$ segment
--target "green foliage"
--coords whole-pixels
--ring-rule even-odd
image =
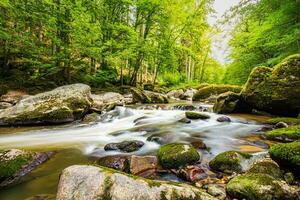
[[[230,56],[232,63],[227,68],[224,78],[224,82],[230,84],[244,84],[247,80],[248,76],[254,67],[263,65],[266,66],[273,66],[279,63],[284,57],[300,52],[300,46],[299,39],[300,35],[299,6],[299,2],[292,0],[281,1],[279,0],[262,0],[260,1],[243,1],[231,10],[226,19],[226,20],[237,19],[239,21],[232,32],[232,37],[230,44],[232,50]]]

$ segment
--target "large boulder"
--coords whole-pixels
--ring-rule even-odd
[[[231,85],[216,85],[212,84],[214,85],[209,85],[200,89],[195,93],[193,97],[193,101],[198,101],[205,100],[212,96],[217,96],[221,94],[229,91],[233,92],[238,93],[242,90],[242,87],[241,86]]]
[[[168,98],[173,99],[180,99],[180,97],[184,94],[184,90],[182,89],[178,89],[176,90],[172,90],[170,91],[166,94]]]
[[[27,125],[50,124],[54,124],[70,122],[83,117],[86,112],[88,111],[91,106],[92,102],[90,91],[90,87],[86,85],[82,84],[74,84],[60,87],[48,92],[38,94],[34,96],[30,96],[21,100],[14,106],[1,111],[0,112],[0,125],[4,126],[11,125]]]
[[[188,165],[188,164],[192,164],[196,162],[200,159],[200,156],[196,149],[190,145],[186,144],[182,144],[172,143],[161,146],[158,152],[158,158],[160,163],[163,167],[173,169]]]
[[[241,94],[246,103],[255,108],[261,110],[274,114],[284,115],[291,116],[297,116],[300,112],[300,54],[299,54],[288,57],[279,64],[273,68],[263,67],[257,67],[252,71],[246,84]]]
[[[13,149],[9,150],[5,150],[0,152],[0,188],[6,187],[17,184],[21,181],[23,176],[27,175],[29,173],[39,165],[49,159],[52,154],[53,156],[53,153],[37,153],[25,151],[17,149]]]
[[[184,184],[150,180],[142,178],[130,176],[116,172],[116,171],[94,166],[75,165],[64,169],[60,178],[56,200],[80,200],[84,199],[93,200],[103,199],[126,200],[138,199],[149,200],[171,200],[175,199],[206,200],[211,200],[215,198],[203,191],[192,186]]]
[[[91,97],[93,100],[92,108],[95,112],[96,111],[100,112],[104,110],[107,111],[111,110],[116,106],[121,106],[125,104],[125,100],[124,96],[118,93],[112,92],[108,92],[98,95],[91,95]]]
[[[277,144],[270,147],[269,151],[271,158],[281,165],[283,167],[293,171],[296,175],[300,177],[300,170],[299,172],[300,166],[300,141],[296,142],[295,142],[284,144]]]
[[[227,93],[223,93],[218,96],[214,105],[213,110],[216,113],[222,114],[233,113],[237,113],[250,112],[251,110],[247,104],[241,99],[240,94],[239,94],[232,92],[225,92]]]
[[[168,103],[168,99],[167,96],[159,93],[148,91],[143,91],[136,88],[131,88],[131,92],[133,97],[133,101],[135,102],[146,103]]]

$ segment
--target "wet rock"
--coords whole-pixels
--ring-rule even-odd
[[[99,115],[96,113],[93,113],[86,115],[83,119],[82,121],[85,123],[91,123],[96,122],[100,120]]]
[[[217,97],[214,105],[213,110],[215,113],[223,114],[234,113],[244,113],[251,112],[251,108],[242,100],[240,94],[239,94],[232,92],[228,92],[220,94],[218,97]]]
[[[100,167],[79,165],[75,165],[64,169],[60,178],[57,195],[57,200],[79,200],[86,199],[93,200],[102,199],[129,200],[136,199],[151,200],[156,199],[156,200],[189,199],[196,199],[211,200],[215,198],[205,192],[187,184],[177,183],[173,183],[149,180],[143,178],[133,177],[118,173],[111,170],[109,171]]]
[[[189,119],[204,119],[202,120],[209,119],[210,117],[210,116],[204,113],[196,112],[185,112],[186,117]]]
[[[130,172],[134,175],[140,176],[146,178],[152,178],[156,176],[158,161],[156,156],[138,156],[132,155],[130,161]]]
[[[290,170],[295,173],[295,175],[300,177],[300,170],[299,172],[300,166],[300,142],[298,141],[299,142],[295,142],[284,144],[278,144],[271,146],[270,150],[269,148],[269,153],[272,159],[278,163],[281,166]]]
[[[192,100],[192,99],[194,95],[197,91],[198,90],[192,89],[187,89],[180,97],[180,99],[185,100]]]
[[[244,101],[252,107],[259,110],[265,111],[269,113],[274,114],[290,116],[297,116],[300,112],[300,55],[296,54],[285,59],[280,63],[273,68],[263,67],[258,67],[254,68],[249,77],[248,81],[245,86],[241,94]]]
[[[4,102],[14,105],[19,102],[19,101],[25,97],[28,97],[28,94],[24,92],[18,91],[10,91],[4,95],[3,94],[0,98],[0,102]]]
[[[185,117],[181,119],[177,122],[186,123],[191,123],[191,120]]]
[[[13,106],[13,104],[6,102],[0,102],[0,110],[3,109],[5,109]]]
[[[107,151],[113,151],[129,152],[133,152],[138,150],[142,147],[144,146],[144,142],[135,140],[131,141],[125,141],[118,143],[112,143],[105,145],[104,150]]]
[[[197,166],[187,166],[187,167],[180,169],[176,172],[177,175],[183,179],[188,181],[190,182],[194,182],[200,180],[206,179],[208,176],[208,175],[205,170]]]
[[[55,195],[51,194],[38,194],[40,195],[36,195],[25,199],[26,200],[54,200],[56,199]]]
[[[173,169],[188,165],[188,164],[192,164],[196,162],[200,159],[200,156],[196,149],[192,147],[193,146],[187,144],[183,144],[171,143],[172,144],[168,144],[161,146],[158,152],[158,156],[160,164],[165,168],[168,168]]]
[[[269,149],[270,146],[266,143],[263,142],[259,140],[255,140],[257,141],[253,141],[253,144],[261,148],[265,149]]]
[[[277,129],[282,128],[287,128],[288,126],[289,125],[283,122],[279,122],[273,127]]]
[[[282,173],[278,164],[272,160],[270,159],[264,159],[255,163],[247,172],[248,173],[260,173],[269,175],[277,179],[282,179],[283,177]]]
[[[74,84],[72,85],[62,86],[51,91],[39,94],[25,98],[20,101],[14,106],[1,111],[0,112],[0,125],[4,126],[11,125],[31,125],[50,124],[54,124],[70,122],[80,118],[84,116],[89,109],[91,105],[92,101],[90,97],[90,87],[86,85],[82,84]]]
[[[288,184],[269,175],[260,173],[245,173],[247,174],[237,176],[230,181],[226,186],[226,190],[230,197],[240,199],[248,199],[253,200],[257,199],[264,200],[279,199],[294,200],[299,199],[300,195],[300,189],[295,187],[289,186]]]
[[[216,119],[218,120],[216,121],[221,122],[231,122],[231,119],[229,117],[225,116],[222,116]]]
[[[217,198],[217,199],[224,200],[226,197],[226,192],[224,187],[220,185],[213,184],[209,184],[207,190],[208,193],[213,196]]]
[[[147,91],[142,91],[136,88],[131,88],[131,92],[133,96],[133,100],[134,102],[147,103],[168,103],[168,99],[167,96],[164,95],[159,93]]]
[[[284,174],[284,179],[287,183],[291,185],[292,184],[294,183],[295,179],[294,175],[292,174],[294,173],[289,172]]]
[[[264,134],[265,137],[270,140],[274,140],[283,142],[287,142],[296,141],[300,139],[300,125],[296,125],[298,126],[293,126],[286,128],[282,128],[273,130],[268,132]]]
[[[198,101],[207,99],[212,96],[217,96],[221,94],[229,91],[238,93],[241,91],[242,87],[233,85],[216,85],[212,84],[200,89],[195,93],[193,97],[193,101]]]
[[[209,162],[209,166],[214,170],[226,173],[231,173],[235,172],[240,173],[244,171],[243,169],[242,162],[252,157],[250,154],[244,153],[237,151],[227,151],[217,155],[214,159]]]
[[[133,95],[131,94],[127,94],[123,95],[124,99],[124,103],[127,105],[132,104],[134,103],[133,99]]]
[[[170,91],[166,94],[168,98],[175,99],[179,99],[184,93],[183,89],[179,89],[177,90],[172,90]]]
[[[159,136],[153,135],[151,137],[150,135],[147,139],[147,141],[155,142],[159,144],[163,144],[165,142],[164,138],[163,138]]]
[[[100,112],[103,111],[107,111],[111,110],[115,108],[115,106],[121,106],[125,104],[125,100],[124,96],[118,93],[111,92],[107,92],[99,95],[91,95],[92,100],[93,98],[92,110]]]
[[[186,110],[190,111],[198,109],[194,106],[192,105],[180,104],[182,105],[176,105],[171,108],[174,110],[182,110],[186,111]]]
[[[96,163],[102,166],[106,167],[111,168],[122,171],[130,171],[128,170],[129,168],[130,156],[115,155],[113,156],[108,156],[100,158],[96,161]]]
[[[15,149],[10,149],[12,150],[2,151],[0,153],[0,188],[8,187],[19,183],[22,181],[22,177],[28,174],[34,169],[41,164],[46,161],[54,154],[53,152],[43,153],[36,153]]]
[[[191,144],[194,148],[199,149],[207,149],[207,147],[205,143],[203,141],[199,140],[197,141],[195,141],[191,142]]]

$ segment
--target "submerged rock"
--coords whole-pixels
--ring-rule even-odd
[[[36,195],[25,199],[26,200],[54,200],[56,199],[55,195],[51,194],[38,194],[40,195]]]
[[[299,142],[295,142],[284,144],[278,144],[271,146],[270,150],[269,148],[269,153],[272,159],[277,162],[280,166],[284,166],[283,167],[293,171],[296,175],[300,177],[300,170],[299,172],[300,166],[300,142],[298,141]]]
[[[231,119],[229,117],[225,116],[222,116],[216,119],[218,120],[216,121],[221,122],[231,122]]]
[[[187,166],[183,168],[178,170],[177,173],[177,175],[183,179],[188,181],[190,182],[194,182],[200,180],[206,179],[208,176],[208,175],[205,170],[197,166]]]
[[[229,91],[239,93],[242,89],[242,87],[234,85],[209,85],[200,89],[195,93],[193,97],[193,101],[198,101],[207,99],[211,96],[216,96]]]
[[[100,120],[100,116],[96,113],[92,113],[90,114],[89,114],[85,116],[84,117],[82,121],[85,123],[91,123],[96,122]]]
[[[187,144],[183,144],[171,143],[172,144],[168,144],[161,146],[158,152],[158,156],[160,164],[164,167],[167,168],[173,169],[188,165],[188,164],[192,164],[196,162],[200,159],[200,156],[196,149],[192,147],[193,146]]]
[[[256,67],[252,72],[249,77],[248,81],[245,86],[241,94],[246,103],[255,108],[259,110],[265,111],[273,114],[277,114],[291,116],[297,116],[300,112],[300,54],[296,54],[285,59],[279,64],[273,68],[263,67]]]
[[[285,128],[276,129],[265,133],[265,137],[270,140],[282,141],[283,142],[288,142],[300,140],[300,125],[296,126],[293,126]]]
[[[80,200],[85,199],[94,200],[103,199],[126,200],[138,199],[149,200],[172,200],[176,199],[205,200],[211,200],[215,198],[203,191],[187,184],[158,181],[149,180],[141,178],[129,176],[125,174],[122,174],[112,170],[108,170],[100,167],[79,165],[75,165],[64,169],[60,178],[57,195],[57,200]]]
[[[10,149],[12,150],[2,151],[0,153],[0,188],[6,187],[17,184],[21,181],[21,178],[29,173],[39,165],[48,160],[53,154],[52,152],[48,153],[34,153],[16,149]]]
[[[131,141],[125,141],[118,143],[110,143],[106,145],[105,144],[104,150],[107,151],[111,151],[116,150],[114,151],[129,152],[133,152],[138,150],[142,147],[144,146],[144,142],[135,140]]]
[[[0,112],[0,125],[29,125],[50,124],[54,124],[70,122],[83,117],[84,115],[89,109],[92,103],[92,100],[90,96],[90,87],[86,85],[82,84],[74,84],[72,85],[62,86],[51,91],[39,94],[25,98],[20,101],[14,106],[1,111]]]
[[[186,118],[191,119],[203,119],[203,120],[211,118],[210,117],[210,116],[204,113],[197,112],[193,112],[190,111],[186,112],[185,111]]]

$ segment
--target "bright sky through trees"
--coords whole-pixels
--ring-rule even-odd
[[[216,36],[214,41],[213,43],[212,52],[212,56],[216,59],[221,63],[223,64],[227,62],[226,58],[228,55],[228,49],[229,33],[232,27],[228,25],[220,27],[222,28],[221,33]],[[210,16],[209,15],[208,21],[211,26],[216,25],[218,20],[220,20],[226,11],[231,7],[236,5],[241,1],[239,0],[215,0],[213,7],[215,11],[215,13]]]

